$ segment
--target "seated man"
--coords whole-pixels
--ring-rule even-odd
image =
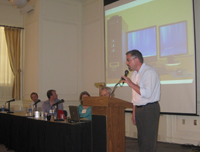
[[[37,110],[42,107],[42,103],[38,98],[38,94],[34,92],[32,92],[30,96],[30,98],[31,98],[33,102],[30,104],[30,107],[31,109],[36,108],[33,110]]]
[[[42,107],[43,112],[45,112],[49,113],[51,109],[54,110],[55,110],[55,106],[52,107],[53,104],[59,101],[58,97],[55,90],[48,90],[47,93],[48,100],[43,102]],[[63,104],[61,103],[57,105],[58,110],[63,110]]]
[[[107,87],[102,87],[100,90],[100,96],[109,97],[110,97],[111,91],[112,93],[111,88]],[[112,96],[113,96],[113,95],[112,94]]]

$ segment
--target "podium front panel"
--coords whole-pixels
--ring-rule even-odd
[[[107,143],[106,126],[106,116],[94,115],[92,115],[92,146],[93,152],[106,152],[107,150]]]

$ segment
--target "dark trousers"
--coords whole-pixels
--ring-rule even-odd
[[[136,123],[138,134],[138,141],[140,152],[156,152],[156,147],[158,131],[159,118],[160,114],[160,107],[158,102],[154,102],[156,103],[151,103],[144,106],[138,107],[136,105],[135,109],[135,113]]]

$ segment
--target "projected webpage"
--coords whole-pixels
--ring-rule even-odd
[[[161,84],[161,101],[168,101],[166,102],[161,102],[162,106],[161,111],[165,112],[180,113],[196,113],[195,66],[195,58],[193,14],[192,0],[134,0],[136,1],[123,0],[105,7],[105,33],[106,55],[106,82],[107,86],[112,87],[117,83],[127,68],[126,63],[126,52],[133,49],[137,49],[141,51],[144,58],[144,62],[156,68],[160,76]],[[181,108],[177,106],[181,104],[190,104],[188,108]],[[175,107],[169,108],[168,104],[175,104]],[[176,92],[171,89],[172,88],[176,89]],[[177,96],[177,93],[182,94]]]

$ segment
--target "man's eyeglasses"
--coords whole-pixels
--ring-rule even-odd
[[[132,60],[134,60],[138,57],[133,57],[128,59],[125,61],[130,62]]]

